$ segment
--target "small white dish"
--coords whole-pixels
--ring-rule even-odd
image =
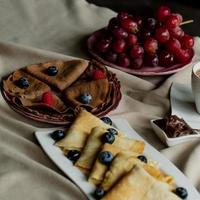
[[[173,138],[168,137],[164,130],[161,129],[155,122],[156,120],[160,120],[158,119],[154,119],[150,121],[151,123],[151,125],[154,131],[157,135],[162,141],[163,142],[167,145],[169,146],[173,146],[181,143],[193,140],[198,139],[200,138],[200,132],[196,131],[194,131],[194,134],[182,136],[177,137]]]

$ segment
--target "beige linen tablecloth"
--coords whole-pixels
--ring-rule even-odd
[[[61,54],[20,45],[3,41],[0,42],[0,75],[1,77],[25,65],[35,63],[58,59],[69,59],[67,54],[80,57],[87,57],[86,50],[82,48],[80,41],[91,32],[105,25],[108,19],[116,14],[109,10],[90,5],[83,0],[53,1],[55,0],[44,1],[40,0],[34,1],[30,0],[10,1],[0,2],[0,20],[7,20],[7,23],[0,21],[1,28],[0,35],[1,39],[12,41],[63,53]],[[64,200],[85,199],[78,189],[63,175],[42,151],[33,134],[39,127],[46,127],[48,126],[28,120],[11,110],[5,102],[0,96],[0,200],[17,200],[26,199],[33,200],[37,199],[48,200]],[[172,82],[189,83],[190,79],[192,62],[188,68],[172,76],[159,85],[154,84],[134,76],[112,69],[114,71],[121,82],[123,97],[117,109],[110,114],[127,119],[133,128],[150,143],[164,154],[185,173],[185,174],[200,191],[200,141],[195,141],[168,148],[155,136],[150,126],[149,120],[155,117],[162,117],[170,112],[170,103],[168,97],[169,90]],[[200,43],[198,37],[195,42],[195,56],[194,61],[198,60],[200,55],[199,47]],[[8,16],[5,10],[10,11]]]

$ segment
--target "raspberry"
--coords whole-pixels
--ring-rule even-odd
[[[103,79],[105,78],[105,75],[103,71],[99,70],[95,70],[93,73],[93,75],[92,75],[94,80]]]
[[[42,102],[50,106],[53,106],[54,102],[54,100],[52,92],[48,91],[48,92],[43,93],[42,98]]]

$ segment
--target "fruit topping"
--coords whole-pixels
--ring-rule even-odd
[[[53,106],[54,104],[54,100],[52,92],[48,91],[48,92],[43,93],[42,98],[42,102],[50,106]]]
[[[137,158],[141,161],[145,163],[149,162],[148,161],[147,158],[143,155],[139,155]]]
[[[50,76],[55,76],[58,72],[58,70],[56,66],[51,66],[46,69],[46,74]]]
[[[27,78],[25,77],[21,77],[17,82],[17,84],[20,88],[25,89],[29,87],[29,82]]]
[[[101,140],[103,143],[107,143],[112,144],[115,140],[115,135],[110,132],[107,132],[103,134]]]
[[[95,80],[104,79],[105,77],[105,75],[103,71],[99,70],[94,70],[92,76],[94,81]]]
[[[112,128],[109,128],[106,130],[114,135],[117,135],[118,133],[116,129]]]
[[[175,191],[175,194],[181,198],[184,199],[188,196],[188,193],[186,189],[182,187],[177,187]]]
[[[102,117],[101,120],[105,123],[111,125],[112,125],[112,120],[108,117]]]
[[[84,93],[80,95],[79,98],[80,102],[84,104],[90,104],[92,101],[92,96],[88,93]]]
[[[95,200],[96,198],[97,200],[100,199],[105,195],[105,191],[101,188],[97,188],[94,193]]]
[[[73,162],[76,162],[79,158],[81,153],[79,152],[81,151],[75,150],[70,150],[67,154],[67,158]]]
[[[113,158],[113,156],[111,152],[107,151],[102,151],[99,155],[99,160],[102,164],[107,165],[108,165],[112,162]]]
[[[51,138],[55,140],[56,141],[58,141],[64,138],[65,136],[65,132],[62,130],[57,130],[55,131],[50,134]]]

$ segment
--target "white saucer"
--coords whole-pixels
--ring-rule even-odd
[[[200,114],[198,114],[196,110],[193,96],[192,92],[191,85],[187,85],[175,83],[173,83],[171,89],[170,93],[171,109],[171,115],[176,115],[179,117],[183,118],[192,128],[196,129],[200,129]]]

